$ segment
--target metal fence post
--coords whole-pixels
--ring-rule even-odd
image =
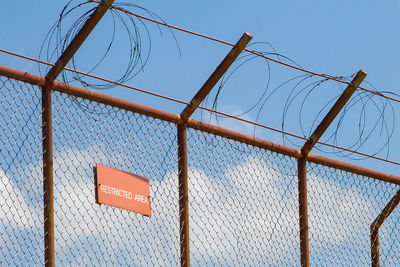
[[[299,203],[299,213],[300,235],[300,248],[301,266],[310,266],[309,253],[309,244],[308,221],[308,214],[307,181],[307,167],[306,165],[307,161],[305,157],[298,158],[298,181]]]
[[[371,266],[374,267],[379,267],[380,265],[379,241],[379,229],[384,222],[389,216],[400,202],[400,190],[398,190],[394,197],[393,197],[378,216],[371,225],[370,227],[371,239]]]
[[[43,194],[44,206],[44,226],[45,266],[55,266],[54,239],[54,213],[53,180],[53,155],[52,120],[52,98],[51,89],[48,87],[42,87],[42,124],[43,146]]]
[[[187,150],[187,145],[186,124],[177,124],[178,150],[178,159],[179,179],[178,177],[179,185],[179,211],[180,233],[180,260],[181,266],[190,266],[189,234],[189,214],[188,191],[188,181]]]
[[[43,169],[44,211],[44,228],[45,236],[44,240],[45,254],[45,266],[55,266],[54,229],[54,200],[53,189],[54,185],[53,180],[53,151],[52,128],[52,105],[51,92],[52,86],[55,80],[94,28],[115,0],[103,0],[98,6],[91,15],[65,50],[54,65],[47,74],[45,78],[45,84],[42,88],[42,99],[43,141]]]
[[[298,160],[298,171],[299,203],[299,214],[300,236],[300,244],[301,266],[305,266],[307,267],[310,265],[309,254],[309,242],[308,219],[307,181],[307,168],[306,164],[309,153],[339,113],[367,75],[365,71],[360,70],[335,103],[314,131],[310,138],[305,143],[301,149],[302,156]]]
[[[178,146],[179,190],[179,203],[180,225],[180,236],[181,266],[190,266],[189,234],[189,223],[188,182],[187,150],[187,124],[190,117],[220,79],[243,50],[252,38],[251,34],[245,32],[236,44],[214,71],[209,78],[198,91],[191,101],[180,114],[180,123],[178,123]]]

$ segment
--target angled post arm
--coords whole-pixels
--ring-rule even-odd
[[[177,127],[178,149],[178,171],[179,193],[180,242],[180,258],[181,266],[190,266],[189,228],[189,207],[188,198],[189,194],[188,189],[188,173],[187,150],[187,128],[186,123],[190,117],[220,79],[243,50],[252,38],[252,34],[245,32],[240,39],[199,90],[188,105],[185,108],[180,115],[180,122]]]
[[[51,69],[50,70],[45,77],[45,84],[42,88],[42,123],[43,145],[43,180],[44,224],[44,248],[45,266],[55,266],[54,222],[54,199],[53,166],[53,148],[52,125],[52,96],[51,92],[52,84],[82,44],[115,0],[103,0],[94,11]]]
[[[395,195],[389,202],[382,211],[377,217],[371,225],[370,227],[371,241],[371,266],[374,267],[379,267],[380,265],[379,241],[379,229],[387,218],[388,218],[393,211],[400,202],[400,188]]]
[[[301,150],[302,157],[298,159],[298,178],[299,206],[299,215],[300,237],[300,248],[301,266],[310,266],[309,253],[308,209],[307,176],[307,168],[306,164],[309,153],[336,117],[355,91],[359,86],[367,74],[362,70],[360,70],[355,77],[335,103],[308,140],[303,146]]]

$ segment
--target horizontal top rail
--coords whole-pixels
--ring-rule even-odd
[[[178,103],[186,105],[190,104],[189,102],[180,100],[146,90],[142,89],[101,77],[87,73],[78,70],[67,68],[63,68],[65,70],[87,76],[96,79],[117,85],[123,87],[147,94],[164,99]],[[308,138],[285,131],[272,127],[246,119],[233,115],[201,106],[197,107],[203,110],[229,118],[230,118],[259,127],[280,133],[289,136],[299,139],[307,141]],[[374,159],[396,165],[400,166],[400,162],[398,162],[369,154],[354,150],[323,142],[321,141],[316,142],[322,145],[352,153],[365,157]],[[11,55],[42,64],[45,64],[50,66],[54,66],[54,64],[29,57],[6,50],[0,48],[0,52],[6,53]]]
[[[53,90],[65,93],[104,104],[124,109],[130,111],[157,118],[167,121],[172,122],[176,124],[180,122],[180,116],[169,112],[163,111],[117,98],[85,89],[70,85],[65,84],[55,81],[54,81],[52,85]],[[0,75],[17,80],[39,86],[45,85],[45,78],[39,76],[16,70],[2,66],[0,66]]]
[[[65,84],[55,81],[52,86],[53,90],[100,103],[123,109],[177,124],[180,124],[182,120],[179,115],[149,107],[132,102],[74,86]],[[297,149],[292,148],[271,142],[258,138],[195,120],[189,119],[187,123],[188,127],[206,132],[257,147],[292,157],[297,158],[301,158],[301,151]],[[336,160],[312,154],[309,154],[307,161],[334,168],[395,184],[400,185],[400,176],[396,176]],[[45,78],[25,72],[6,67],[0,65],[0,75],[34,85],[41,86],[45,85]]]

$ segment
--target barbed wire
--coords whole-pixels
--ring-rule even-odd
[[[103,20],[110,20],[112,24],[110,32],[102,32],[102,37],[107,37],[106,42],[100,44],[96,42],[95,51],[96,58],[90,64],[86,72],[90,74],[101,66],[105,65],[107,57],[111,57],[116,52],[124,54],[124,57],[119,57],[119,66],[123,66],[116,78],[112,79],[117,82],[124,83],[135,77],[143,70],[149,59],[152,48],[152,42],[149,28],[140,17],[130,15],[115,8],[111,8]],[[64,7],[60,14],[58,19],[51,28],[47,34],[40,50],[39,58],[44,57],[46,61],[50,62],[54,61],[58,58],[78,32],[97,6],[97,2],[80,0],[70,0]],[[100,90],[113,88],[116,84],[107,82],[95,83],[84,79],[81,74],[75,72],[71,77],[67,76],[63,72],[62,77],[64,82],[69,83],[73,81],[78,81],[83,87]],[[115,3],[114,7],[122,7],[128,11],[135,10],[143,12],[152,18],[162,20],[159,16],[145,8],[131,3]],[[72,57],[68,66],[74,69],[81,69],[82,62],[77,59],[80,57]],[[169,30],[175,41],[179,55],[181,55],[180,48],[176,38],[171,30]],[[127,48],[117,45],[121,43],[125,43],[129,44]],[[162,33],[162,29],[157,25],[158,30]],[[39,65],[39,70],[42,75],[43,72]],[[113,70],[113,73],[118,73],[118,70]],[[43,70],[47,73],[48,69]],[[87,61],[83,62],[87,65]]]
[[[329,106],[336,96],[327,102],[316,115],[309,129],[305,129],[302,115],[305,104],[314,90],[332,80],[340,84],[350,84],[349,77],[343,76],[334,77],[329,75],[311,73],[307,70],[305,74],[288,79],[268,93],[271,80],[271,67],[269,62],[286,60],[290,66],[294,66],[298,69],[303,70],[305,69],[288,57],[278,53],[270,43],[266,42],[251,43],[236,61],[236,67],[230,69],[222,78],[213,101],[212,108],[200,107],[200,109],[209,112],[215,116],[218,125],[218,118],[227,117],[234,118],[254,125],[253,135],[255,135],[256,125],[282,134],[283,142],[288,142],[293,146],[297,145],[288,136],[294,137],[298,139],[307,140],[311,130],[315,128],[318,119],[324,110]],[[67,69],[73,73],[72,80],[77,80],[85,87],[96,89],[107,89],[119,85],[183,104],[189,103],[123,84],[141,71],[147,61],[151,48],[151,41],[149,31],[143,20],[149,20],[173,29],[178,28],[156,20],[160,18],[150,11],[134,4],[121,3],[112,5],[111,11],[113,23],[112,39],[108,42],[108,48],[98,62],[90,69],[89,73],[85,73],[73,70],[77,67],[74,60],[72,60],[73,69]],[[374,157],[385,149],[386,159],[389,155],[389,144],[394,131],[394,112],[392,104],[378,103],[370,97],[359,95],[355,103],[350,102],[345,107],[333,133],[326,138],[326,142],[318,142],[335,149],[331,151],[325,151],[318,146],[315,148],[328,153],[333,153],[341,156],[349,157],[364,145],[371,138],[375,128],[380,124],[380,132],[386,136],[386,141],[373,153]],[[267,66],[267,80],[265,86],[257,100],[253,103],[242,113],[231,115],[217,111],[219,96],[227,82],[239,69],[256,58],[262,58]],[[53,26],[46,37],[41,49],[42,54],[43,47],[47,47],[47,57],[52,58],[63,51],[69,42],[95,7],[85,6],[89,3],[100,3],[96,1],[81,1],[71,0],[66,4],[61,13],[59,19]],[[132,64],[133,68],[129,68],[116,82],[89,74],[94,70],[100,65],[111,48],[114,41],[116,29],[116,19],[120,20],[123,24],[131,41],[131,51],[137,57],[129,59],[129,65]],[[373,123],[374,127],[366,132],[365,114],[367,109],[363,107],[359,120],[358,139],[348,146],[345,151],[354,151],[349,154],[343,154],[343,150],[335,151],[338,146],[340,127],[343,123],[344,119],[351,108],[357,106],[356,103],[366,104],[370,103],[377,108],[381,108],[377,113],[382,115]],[[257,123],[263,110],[271,96],[284,86],[296,80],[300,80],[292,89],[285,103],[280,130]],[[298,96],[307,89],[308,91],[301,103],[298,115],[299,126],[302,136],[290,133],[285,127],[285,121],[288,116],[288,111],[293,104],[298,102]],[[63,35],[62,30],[63,26],[62,22],[71,14],[84,6],[83,12]],[[139,48],[142,47],[140,30],[144,30],[149,42],[148,52],[144,58]],[[238,118],[256,109],[258,109],[255,123],[249,120],[240,119]],[[147,18],[134,13],[125,8],[141,9],[153,18]],[[104,84],[89,83],[82,78],[86,76],[101,80]],[[390,123],[386,122],[385,117],[388,109],[392,114]],[[126,21],[134,25],[135,36],[129,30]],[[270,51],[252,48],[259,45],[269,47]],[[50,52],[52,39],[57,40],[54,50]],[[93,112],[90,107],[81,107],[86,112]],[[65,78],[63,73],[64,83],[72,81]],[[44,61],[39,61],[43,64],[53,65]],[[135,67],[140,68],[134,74],[133,71]],[[315,77],[324,77],[321,79],[315,81]],[[139,18],[139,23],[135,22],[134,18]],[[382,93],[373,95],[382,97]],[[328,145],[327,141],[332,143],[333,146]],[[398,96],[394,93],[385,91],[393,95]],[[121,14],[127,14],[124,19]],[[142,24],[142,29],[136,26]],[[313,79],[311,83],[305,84]],[[177,40],[172,33],[177,44]],[[229,44],[227,41],[222,43]],[[210,39],[220,41],[214,38]]]
[[[247,114],[252,110],[257,109],[255,122],[259,122],[262,114],[276,114],[276,108],[270,108],[276,99],[271,98],[279,91],[279,95],[283,95],[284,102],[281,121],[281,132],[293,132],[287,126],[297,125],[301,135],[306,138],[310,136],[319,123],[345,89],[340,82],[306,73],[288,78],[271,88],[272,68],[268,61],[264,60],[266,66],[265,81],[260,87],[264,88],[261,92],[245,111],[235,114],[234,117],[239,117]],[[338,118],[330,127],[327,133],[323,136],[322,143],[329,143],[335,145],[326,150],[321,144],[314,149],[330,154],[353,159],[364,159],[364,156],[354,157],[353,153],[346,153],[342,150],[337,150],[336,147],[344,147],[352,151],[356,151],[368,145],[374,149],[373,156],[383,153],[387,160],[390,150],[390,142],[393,136],[395,127],[395,115],[394,108],[390,100],[366,92],[358,89],[355,94],[344,107]],[[211,104],[212,110],[217,110],[219,99],[224,88],[237,72],[256,59],[251,53],[245,52],[239,57],[232,67],[225,74],[219,83]],[[258,50],[260,54],[272,56],[289,61],[293,64],[300,67],[295,61],[277,52],[270,43],[256,43],[248,46],[263,44]],[[304,144],[291,139],[290,135],[282,134],[282,139],[284,144],[288,143],[293,147],[301,148]],[[209,123],[214,117],[215,121],[219,126],[219,118],[226,117],[215,113],[209,113]],[[349,84],[354,75],[346,76],[337,76],[336,79],[345,81]],[[242,88],[236,82],[231,83],[249,95],[249,88]],[[255,136],[256,126],[253,127],[253,136]],[[259,50],[268,47],[271,51]],[[383,137],[377,140],[376,135]],[[357,120],[356,124],[350,123]],[[344,146],[343,142],[349,143]],[[293,120],[297,116],[297,121]],[[326,95],[330,96],[327,100]],[[247,96],[247,100],[251,99]]]
[[[309,130],[304,129],[301,117],[303,113],[304,105],[312,92],[328,81],[335,81],[342,84],[350,84],[351,81],[345,76],[332,76],[327,74],[323,74],[308,70],[299,65],[288,57],[278,53],[271,44],[260,42],[249,45],[244,51],[250,54],[243,53],[237,60],[240,63],[223,76],[218,88],[211,107],[212,110],[217,110],[218,103],[218,99],[223,88],[232,75],[247,63],[258,57],[264,58],[267,64],[268,74],[268,78],[264,89],[261,96],[247,109],[239,114],[234,115],[234,117],[239,117],[244,115],[256,108],[262,101],[263,103],[259,108],[256,119],[256,123],[269,97],[267,91],[270,85],[270,66],[268,61],[272,61],[280,64],[310,74],[293,89],[301,87],[299,86],[309,79],[314,79],[314,76],[320,77],[320,79],[304,87],[301,91],[309,88],[309,92],[301,102],[302,102],[299,114],[299,125],[303,136],[309,136],[311,130],[313,130],[318,118],[334,99],[325,104],[322,110],[319,111],[313,121],[312,126]],[[385,150],[386,159],[389,156],[390,140],[393,135],[394,129],[394,117],[392,116],[390,123],[386,122],[384,115],[387,113],[387,104],[381,103],[382,110],[376,112],[381,115],[378,120],[373,124],[374,126],[381,125],[381,132],[385,131],[386,141],[373,152],[374,156]],[[365,132],[367,120],[361,118],[364,116],[367,109],[362,108],[359,121],[363,123],[358,123],[358,138],[355,142],[346,148],[350,149],[353,148],[360,149],[372,137],[375,127],[372,127],[369,131]],[[138,14],[123,9],[114,5],[111,7],[135,16],[139,15],[143,19],[177,30],[228,45],[233,46],[234,44],[211,37],[203,34],[199,34],[189,30],[158,21],[153,18],[147,18]],[[334,145],[338,144],[340,128],[351,107],[356,107],[355,103],[360,102],[358,101],[352,104],[348,103],[342,113],[339,121],[334,129],[336,130],[327,138],[325,137],[327,141],[332,140]],[[396,102],[400,102],[400,100],[385,94],[397,96],[394,92],[378,92],[374,86],[375,91],[359,86],[361,90],[386,99],[387,101],[391,100]],[[263,51],[250,48],[257,44],[265,44],[270,47],[273,51]],[[286,101],[285,109],[282,119],[282,126],[281,131],[285,131],[285,123],[286,113],[289,106],[288,103],[295,103],[292,101]],[[353,158],[349,155],[343,155],[341,151],[334,150],[327,152],[350,158]],[[370,103],[373,107],[378,108],[377,102],[370,97],[366,103]],[[288,141],[294,145],[284,134],[283,141]],[[218,122],[218,114],[214,112],[212,113]],[[392,114],[394,114],[393,106],[389,105]],[[282,61],[283,58],[287,62]],[[317,145],[316,149],[320,149]],[[296,99],[298,95],[293,98]]]
[[[129,14],[148,21],[176,30],[183,32],[203,38],[223,44],[230,46],[234,46],[236,44],[229,42],[225,41],[211,36],[199,33],[180,27],[169,24],[163,21],[159,21],[118,7],[112,4],[111,8],[116,9]],[[251,50],[245,47],[244,51],[248,52],[276,63],[313,75],[332,80],[345,84],[349,84],[351,82],[326,74],[320,73],[306,69],[300,66],[286,62],[281,61],[280,58],[281,56],[276,59],[263,54],[257,51]],[[357,87],[365,91],[387,99],[400,103],[400,98],[396,98],[386,95],[387,94],[400,97],[400,95],[390,91],[376,91],[366,88],[362,86]],[[96,0],[87,0],[91,2],[100,3],[100,1]]]
[[[265,129],[273,131],[296,138],[306,141],[308,140],[308,138],[301,136],[272,127],[255,122],[239,117],[205,107],[199,106],[198,108],[202,110],[218,114],[222,117],[231,118],[252,125]],[[113,83],[120,86],[137,91],[172,101],[182,104],[189,104],[189,102],[179,100],[158,94],[145,90],[128,85],[116,82],[111,80],[68,68],[65,68],[66,71],[76,72],[80,74],[89,76],[89,77],[102,80]],[[360,155],[366,157],[389,163],[396,165],[400,165],[400,162],[394,161],[360,152],[319,141],[316,143],[319,144],[336,149],[341,150]],[[29,57],[3,49],[0,49],[0,52],[6,53],[11,55],[42,64],[45,64],[51,66],[55,66],[52,63],[46,62]]]

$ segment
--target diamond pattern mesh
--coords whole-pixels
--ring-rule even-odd
[[[175,266],[180,263],[177,131],[175,124],[105,105],[55,92],[53,98],[55,251],[56,266],[86,265]],[[189,196],[190,262],[193,266],[215,265],[240,266],[298,266],[300,259],[297,159],[193,129],[187,129]],[[0,147],[0,261],[5,265],[44,265],[44,253],[42,167],[41,100],[40,88],[2,77],[0,81]],[[308,179],[310,259],[312,265],[345,266],[362,266],[371,264],[371,225],[400,188],[399,186],[308,162]],[[148,217],[128,211],[95,203],[94,166],[100,164],[150,178],[152,216]],[[400,208],[396,207],[379,229],[380,262],[386,266],[400,265]]]
[[[398,186],[339,170],[310,163],[308,167],[309,232],[310,244],[310,262],[320,265],[352,266],[367,265],[371,264],[371,245],[370,226],[399,188]],[[399,243],[400,233],[399,214],[397,210],[397,218],[394,213],[385,221],[384,226],[380,229],[381,243],[386,245],[381,248],[381,263],[400,262],[400,250]],[[390,252],[384,247],[390,247]]]
[[[0,154],[0,262],[5,265],[43,265],[44,259],[43,255],[44,251],[43,244],[44,235],[43,228],[43,217],[42,212],[43,208],[42,169],[41,99],[41,93],[38,88],[24,83],[2,77],[0,79]]]
[[[55,150],[54,154],[55,196],[55,237],[57,245],[56,256],[59,265],[97,263],[101,265],[116,265],[126,263],[137,265],[176,265],[179,261],[179,241],[178,211],[178,185],[176,173],[177,152],[175,128],[172,124],[100,104],[57,93],[54,93],[54,138]],[[96,163],[150,178],[152,216],[148,217],[109,206],[95,204],[93,169]]]

